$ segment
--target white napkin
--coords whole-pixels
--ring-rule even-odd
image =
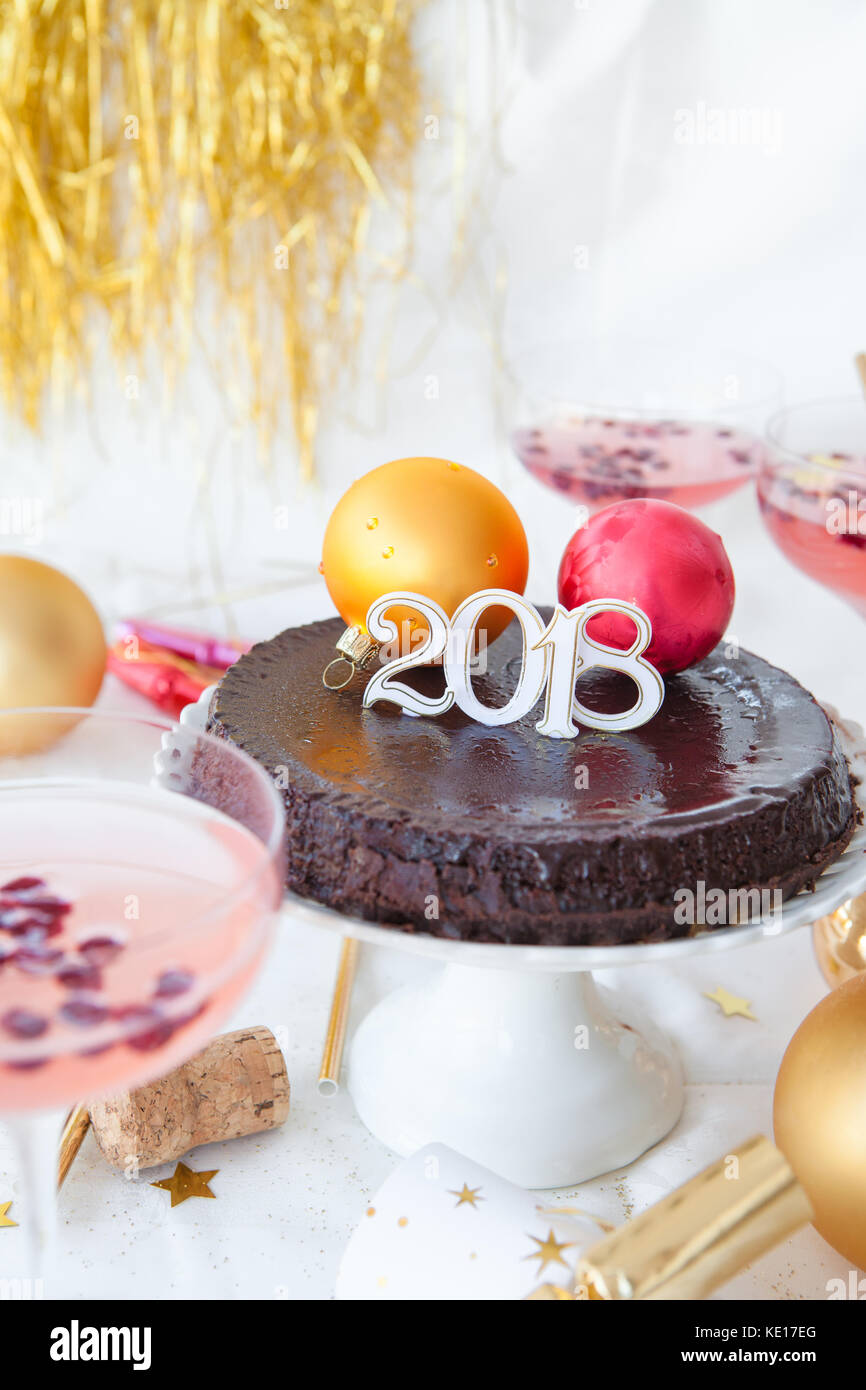
[[[576,1259],[605,1235],[604,1227],[588,1214],[575,1210],[550,1210],[538,1194],[525,1191],[441,1144],[430,1144],[401,1163],[375,1195],[352,1236],[341,1263],[335,1293],[339,1300],[493,1300],[524,1299],[543,1283],[571,1285]]]

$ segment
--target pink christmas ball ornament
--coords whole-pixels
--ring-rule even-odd
[[[662,675],[682,671],[707,655],[724,635],[734,607],[735,587],[731,565],[720,537],[691,513],[667,501],[640,498],[618,502],[598,512],[569,540],[559,568],[558,598],[566,609],[574,609],[593,599],[615,598],[636,603],[652,622],[653,639],[644,656]],[[626,617],[612,614],[593,618],[586,629],[592,638],[614,647],[626,649],[634,642],[634,626]]]

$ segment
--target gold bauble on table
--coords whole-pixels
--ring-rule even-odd
[[[90,706],[98,694],[105,669],[106,647],[101,620],[89,599],[74,581],[53,567],[25,556],[0,554],[0,709],[40,706]],[[44,739],[34,718],[24,716],[19,724],[0,720],[0,753],[25,753],[42,746]]]
[[[866,1200],[863,1193],[866,1170],[866,976],[857,976],[832,992],[806,1017],[789,1044],[777,1078],[774,1106],[775,1138],[812,1203],[817,1231],[842,1255],[860,1268],[866,1268]]]
[[[499,488],[474,470],[446,459],[414,456],[387,463],[356,480],[337,505],[326,528],[321,569],[334,604],[347,624],[363,629],[369,605],[389,591],[410,591],[435,600],[449,617],[464,599],[481,589],[500,588],[523,594],[528,572],[528,544],[517,512]],[[489,643],[503,631],[513,615],[504,608],[490,608],[484,615],[483,626]],[[423,628],[413,610],[395,607],[389,613],[400,628],[408,621],[416,643]]]

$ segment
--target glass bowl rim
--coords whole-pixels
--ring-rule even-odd
[[[517,363],[534,350],[562,348],[589,353],[606,342],[638,345],[652,349],[679,346],[681,341],[670,337],[620,333],[600,334],[588,337],[555,335],[504,345],[502,356],[504,369],[524,396],[543,407],[557,406],[620,420],[687,420],[712,423],[716,416],[728,417],[739,412],[759,409],[784,399],[785,376],[781,369],[768,360],[723,343],[697,349],[697,355],[729,357],[758,369],[772,379],[775,385],[736,401],[720,402],[708,409],[691,406],[625,406],[579,397],[569,398],[555,390],[535,388],[526,382],[525,374],[517,369]],[[751,427],[751,431],[760,439],[760,428]]]
[[[31,706],[0,709],[0,729],[5,719],[24,716],[55,716],[141,727],[177,735],[189,741],[203,740],[219,749],[221,754],[250,769],[261,787],[273,813],[273,825],[266,840],[250,831],[266,851],[259,863],[226,893],[194,917],[189,924],[189,930],[196,933],[205,928],[215,915],[223,916],[237,899],[248,894],[266,871],[274,871],[282,895],[282,880],[279,871],[279,857],[285,841],[285,808],[270,776],[250,755],[227,740],[176,721],[155,716],[77,706]],[[0,1039],[0,1062],[34,1057],[45,1051],[46,1041],[43,1035],[38,1038],[15,1040]],[[50,1057],[84,1051],[89,1035],[100,1025],[78,1030],[78,1046],[70,1035],[68,1047],[52,1043]],[[177,940],[177,932],[172,928],[158,927],[143,940],[129,943],[130,950],[150,948],[168,934]],[[167,1021],[172,1021],[172,1005],[183,1006],[184,996],[164,1001]],[[65,780],[45,778],[47,785],[63,785]],[[120,1031],[114,1041],[121,1044],[128,1035]],[[40,779],[34,777],[32,785],[38,785]],[[25,778],[17,786],[28,785]],[[70,779],[67,785],[75,785],[75,779]],[[82,990],[89,998],[92,991]],[[230,816],[239,826],[243,823]]]
[[[866,434],[866,399],[861,395],[851,393],[846,395],[808,398],[782,407],[769,418],[765,427],[765,441],[769,448],[765,453],[758,472],[767,473],[779,472],[784,468],[796,467],[801,469],[811,467],[821,467],[835,474],[849,477],[861,483],[866,475],[866,466],[856,467],[851,459],[845,460],[841,459],[831,465],[818,465],[807,455],[781,442],[777,433],[782,421],[800,412],[805,412],[820,407],[852,407],[859,406],[863,413],[864,429]],[[772,457],[769,450],[774,454],[782,457]]]

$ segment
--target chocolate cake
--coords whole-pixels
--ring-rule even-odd
[[[488,942],[600,945],[687,935],[703,925],[681,920],[682,891],[779,890],[785,898],[809,883],[846,847],[858,816],[847,763],[825,712],[791,676],[746,651],[729,658],[721,646],[695,667],[666,680],[666,701],[654,719],[636,731],[614,734],[585,729],[571,742],[541,737],[535,730],[541,707],[514,724],[492,729],[471,721],[456,707],[436,719],[411,718],[389,704],[362,709],[363,674],[339,691],[324,690],[320,677],[344,625],[337,618],[288,630],[255,647],[228,671],[212,699],[208,728],[245,749],[270,771],[283,791],[288,819],[288,888],[341,912],[406,930]],[[521,662],[521,634],[514,623],[487,653],[488,670],[474,679],[476,693],[485,704],[502,705],[514,689]],[[596,670],[580,680],[579,696],[588,707],[611,712],[631,705],[634,686],[616,673]],[[402,677],[430,695],[442,690],[442,670],[430,668]]]

